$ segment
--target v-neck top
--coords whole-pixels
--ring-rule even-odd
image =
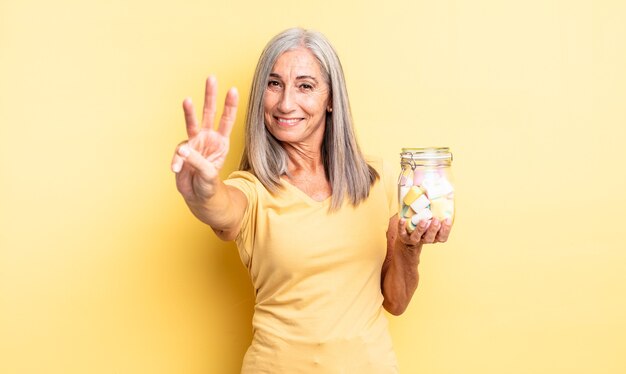
[[[397,373],[397,364],[382,305],[381,270],[386,254],[386,233],[390,217],[397,212],[397,184],[389,169],[379,160],[367,160],[381,175],[372,187],[368,198],[355,207],[346,201],[339,210],[329,212],[330,198],[320,202],[313,199],[295,186],[283,180],[281,191],[271,194],[252,173],[241,171],[233,172],[224,183],[240,189],[249,200],[236,241],[241,260],[247,269],[254,287],[256,300],[253,321],[253,340],[244,359],[242,373]]]
[[[281,178],[281,186],[284,188],[293,189],[295,194],[300,194],[304,200],[309,199],[313,202],[321,204],[331,200],[332,196],[332,194],[327,197],[323,200],[317,200],[313,198],[307,194],[302,190],[295,185],[291,183],[291,182],[284,178]]]

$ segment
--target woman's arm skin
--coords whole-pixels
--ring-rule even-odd
[[[192,213],[203,222],[209,225],[222,240],[233,240],[238,233],[248,200],[243,193],[237,189],[226,185],[219,179],[219,171],[223,166],[229,147],[229,139],[236,116],[238,101],[238,94],[236,88],[231,88],[227,94],[223,112],[217,130],[214,129],[214,120],[216,109],[217,83],[214,76],[207,78],[202,121],[199,125],[195,115],[193,104],[189,98],[184,100],[183,105],[188,139],[178,146],[172,160],[171,167],[176,174],[176,185]]]
[[[418,267],[423,244],[428,243],[445,242],[450,234],[451,222],[441,222],[434,218],[428,226],[426,221],[421,222],[409,236],[406,230],[406,219],[399,219],[397,215],[390,218],[387,234],[387,255],[382,270],[382,292],[384,297],[383,306],[388,312],[394,315],[400,315],[405,311],[418,285],[419,279]]]

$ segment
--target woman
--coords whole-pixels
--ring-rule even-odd
[[[172,162],[178,189],[195,216],[210,226],[222,240],[236,240],[241,259],[250,274],[256,293],[253,341],[244,358],[242,373],[344,372],[351,373],[396,373],[397,366],[383,308],[397,316],[405,310],[418,284],[417,266],[423,243],[445,242],[451,230],[450,222],[431,221],[429,225],[424,222],[408,235],[405,220],[397,217],[396,181],[378,159],[365,159],[356,143],[342,68],[334,49],[320,33],[291,28],[273,38],[262,53],[254,77],[246,121],[245,144],[240,169],[223,182],[218,175],[229,149],[229,136],[236,117],[238,94],[234,88],[228,91],[223,114],[217,130],[212,130],[215,111],[216,81],[212,76],[207,80],[202,124],[198,126],[191,101],[187,98],[183,104],[189,139],[178,147]]]

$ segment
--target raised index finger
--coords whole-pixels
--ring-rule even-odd
[[[221,135],[228,137],[232,130],[235,121],[239,98],[237,89],[234,87],[228,91],[225,101],[225,104],[223,112],[221,117],[219,126],[218,131]]]
[[[192,138],[194,136],[198,133],[197,121],[195,115],[194,108],[192,102],[190,98],[186,98],[183,102],[183,107],[186,125],[186,129],[188,138]]]

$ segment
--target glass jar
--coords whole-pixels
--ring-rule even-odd
[[[451,169],[452,155],[448,147],[424,147],[420,148],[403,148],[401,154],[401,171],[398,181],[399,215],[407,220],[407,231],[411,233],[422,220],[430,221],[435,218],[442,222],[447,219],[454,220],[455,211],[454,206],[454,189],[452,181]]]

